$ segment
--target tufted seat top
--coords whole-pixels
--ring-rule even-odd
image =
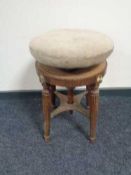
[[[76,68],[82,68],[87,67],[98,64],[106,60],[113,50],[113,43],[111,39],[107,36],[104,34],[97,32],[88,30],[72,29],[62,29],[58,30],[50,31],[40,36],[36,37],[31,41],[29,46],[30,48],[31,53],[36,60],[41,63],[45,65],[46,65],[59,68],[71,69]]]

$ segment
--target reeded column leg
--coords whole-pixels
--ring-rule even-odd
[[[43,105],[44,120],[44,136],[45,142],[48,142],[49,141],[50,131],[50,119],[51,105],[51,95],[49,89],[49,88],[46,84],[46,87],[44,87],[42,95]]]
[[[90,106],[90,91],[91,93],[90,88],[91,90],[90,86],[87,86],[86,84],[86,90],[88,93],[86,95],[86,104],[89,109]]]
[[[70,104],[74,103],[73,102],[73,89],[75,88],[68,88],[68,99],[67,103]],[[73,110],[70,110],[70,114],[73,114]]]
[[[97,119],[98,111],[99,95],[99,87],[97,86],[92,86],[89,92],[90,96],[90,134],[89,138],[92,143],[95,142],[96,138],[96,131]]]
[[[52,107],[55,108],[55,98],[56,98],[55,94],[56,86],[54,85],[50,85],[50,89],[51,97]]]

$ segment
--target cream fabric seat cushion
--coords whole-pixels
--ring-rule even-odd
[[[49,31],[41,36],[34,38],[30,43],[30,50],[35,59],[39,61],[41,63],[50,66],[67,69],[78,68],[88,67],[102,62],[110,55],[113,50],[113,43],[111,39],[107,36],[104,34],[97,32],[88,30],[70,29],[61,29],[59,30]]]

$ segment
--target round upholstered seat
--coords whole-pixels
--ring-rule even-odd
[[[51,66],[53,67],[69,69],[78,68],[90,67],[90,66],[98,64],[106,60],[113,50],[113,43],[111,39],[107,36],[104,34],[97,32],[88,30],[70,29],[61,29],[59,30],[49,31],[41,36],[34,38],[30,43],[30,49],[31,53],[37,61],[45,65]]]

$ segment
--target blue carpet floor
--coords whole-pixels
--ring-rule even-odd
[[[131,97],[122,97],[118,96],[114,97],[108,96],[109,97],[103,96],[101,97],[99,117],[97,132],[97,142],[94,144],[90,144],[87,139],[87,134],[89,127],[89,122],[81,114],[74,112],[73,116],[70,116],[68,112],[62,114],[52,120],[51,139],[49,144],[45,143],[42,137],[42,118],[41,101],[40,97],[34,97],[24,98],[0,99],[0,175],[76,175],[131,175]],[[83,99],[83,103],[85,103],[85,99]]]

